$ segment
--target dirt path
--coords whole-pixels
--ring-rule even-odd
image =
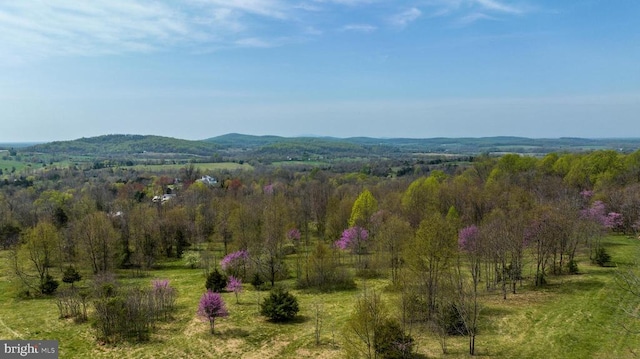
[[[6,325],[2,319],[0,319],[0,325],[5,328],[12,334],[17,338],[22,339],[22,336],[18,333]]]

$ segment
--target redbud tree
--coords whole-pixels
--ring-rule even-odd
[[[227,310],[224,302],[220,294],[209,290],[205,293],[204,293],[200,300],[198,310],[198,315],[204,320],[209,321],[210,325],[211,334],[214,334],[214,326],[216,318],[221,317],[225,317],[229,314]]]

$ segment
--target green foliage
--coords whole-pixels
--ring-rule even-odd
[[[578,274],[579,270],[578,271],[578,266],[577,262],[573,259],[567,263],[567,268],[569,273],[572,274]]]
[[[47,143],[33,146],[28,149],[31,151],[49,153],[62,153],[78,155],[100,155],[139,154],[145,152],[183,154],[188,154],[204,156],[210,156],[212,152],[219,150],[220,148],[217,144],[201,141],[193,141],[157,136],[127,135],[107,135],[88,138],[83,138],[71,141],[64,141]]]
[[[281,287],[277,286],[272,290],[267,298],[265,298],[261,304],[261,315],[266,317],[275,322],[282,322],[292,320],[297,314],[299,310],[299,306],[297,298]]]
[[[41,293],[46,295],[50,295],[54,294],[57,289],[59,285],[59,282],[52,277],[51,275],[47,274],[45,277],[44,281],[40,284],[40,289]]]
[[[376,353],[383,359],[396,359],[411,358],[413,350],[414,339],[409,335],[405,334],[400,325],[396,320],[387,319],[382,322],[382,324],[374,328],[374,348]]]
[[[79,272],[74,268],[76,267],[69,266],[64,270],[62,281],[65,283],[71,284],[73,288],[74,283],[79,281],[83,278],[82,277]]]
[[[599,246],[596,250],[594,258],[594,262],[600,266],[604,266],[608,264],[611,260],[611,256],[608,253],[604,247]]]
[[[260,290],[265,282],[264,281],[258,272],[255,272],[251,281],[252,286],[257,290]]]
[[[361,296],[359,296],[355,303],[354,308],[345,325],[343,335],[346,352],[348,357],[358,357],[375,358],[375,332],[376,328],[381,328],[388,317],[387,308],[381,300],[380,295],[374,291],[370,292],[365,290]]]
[[[227,285],[227,277],[219,272],[216,268],[213,272],[211,272],[207,278],[205,286],[207,290],[208,289],[214,292],[218,292],[219,293],[224,291]]]
[[[176,291],[168,285],[168,281],[156,281],[153,288],[134,286],[121,289],[111,277],[98,278],[97,289],[93,302],[94,310],[94,318],[93,325],[97,331],[97,339],[104,342],[115,343],[122,341],[133,341],[142,342],[149,341],[151,333],[155,328],[154,323],[162,319],[168,319],[175,308],[174,304]],[[161,282],[166,282],[164,286],[157,284]]]
[[[450,335],[468,335],[468,330],[466,326],[463,318],[455,304],[450,304],[441,309],[443,315],[442,319],[444,320],[443,324],[447,334]]]
[[[350,227],[358,226],[363,228],[367,228],[370,220],[372,216],[378,209],[378,202],[369,190],[365,189],[366,190],[362,191],[356,200],[353,205],[349,222]]]
[[[439,211],[440,205],[439,195],[440,187],[440,183],[435,175],[428,177],[422,177],[412,182],[403,194],[401,199],[402,203],[402,208],[411,224],[415,229],[428,212]]]
[[[192,269],[196,268],[200,265],[201,257],[199,252],[193,251],[187,251],[183,256],[183,258],[185,262],[185,266]]]
[[[313,288],[325,292],[336,290],[354,289],[356,285],[353,278],[349,273],[346,268],[340,265],[337,252],[329,248],[326,244],[319,242],[309,257],[305,265],[303,275],[298,278],[297,286],[300,288]]]

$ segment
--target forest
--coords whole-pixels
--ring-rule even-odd
[[[457,158],[454,166],[415,160],[385,163],[392,171],[374,171],[376,160],[358,162],[357,166],[257,166],[250,170],[228,168],[204,169],[189,161],[176,167],[138,168],[115,161],[106,166],[51,165],[35,171],[4,173],[0,188],[0,336],[4,339],[59,339],[61,357],[290,357],[407,358],[484,356],[503,357],[635,357],[640,343],[637,337],[640,282],[637,265],[640,224],[640,151],[597,150],[577,153],[551,152],[541,156],[476,154]],[[261,153],[282,153],[281,145],[268,144]]]

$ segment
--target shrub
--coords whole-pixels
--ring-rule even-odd
[[[608,263],[610,262],[611,258],[609,254],[607,252],[604,247],[598,247],[595,254],[595,258],[594,261],[600,266],[604,266]]]
[[[574,260],[570,260],[567,264],[567,268],[569,273],[572,274],[577,274],[578,272],[578,266],[576,261]]]
[[[144,341],[148,341],[153,327],[153,322],[157,317],[150,289],[134,288],[130,288],[114,295],[97,298],[94,302],[96,320],[94,324],[97,330],[97,338],[102,341],[109,342],[117,342],[123,340]]]
[[[78,271],[74,268],[74,267],[70,266],[64,270],[62,281],[65,283],[71,284],[72,288],[73,288],[75,282],[81,281],[82,277]]]
[[[59,285],[59,282],[54,279],[51,275],[47,274],[44,280],[40,285],[40,290],[42,294],[49,295],[54,294],[57,289]]]
[[[444,316],[444,324],[447,334],[452,335],[468,335],[468,330],[465,324],[464,320],[455,304],[452,304],[445,307],[443,312]]]
[[[253,278],[251,282],[252,286],[257,290],[260,290],[261,288],[264,283],[264,281],[261,277],[258,272],[255,272]]]
[[[340,265],[337,253],[332,249],[322,243],[318,243],[314,251],[308,259],[304,269],[304,274],[298,278],[297,284],[298,288],[313,288],[325,292],[335,290],[339,290],[352,289],[356,286],[352,276],[345,268]]]
[[[413,350],[413,338],[405,333],[397,322],[393,320],[387,319],[381,325],[374,328],[374,347],[375,351],[382,359],[393,359],[410,358]]]
[[[67,289],[58,293],[56,297],[56,304],[58,308],[60,314],[59,318],[74,318],[82,314],[79,298],[76,290],[72,289]]]
[[[265,298],[261,304],[261,314],[276,322],[281,322],[291,320],[297,315],[299,308],[297,298],[281,287],[275,287],[267,298]]]
[[[535,285],[538,286],[543,286],[547,284],[546,276],[544,273],[540,273],[536,275],[536,280]]]
[[[207,278],[205,286],[207,290],[208,289],[214,292],[220,292],[224,291],[227,285],[227,278],[217,270],[212,271]]]
[[[199,266],[200,264],[201,257],[199,253],[194,251],[189,251],[184,254],[183,259],[184,257],[186,267],[193,269]]]
[[[175,289],[169,284],[169,280],[165,279],[152,280],[152,287],[151,296],[154,308],[153,309],[157,320],[163,318],[168,319],[170,315],[175,309],[175,304],[177,293]]]
[[[152,287],[141,288],[137,287],[121,288],[114,279],[109,276],[97,278],[95,297],[93,301],[95,319],[93,324],[97,331],[98,340],[111,343],[123,340],[148,341],[151,333],[155,326],[155,322],[163,318],[167,319],[169,315],[175,308],[176,291],[169,284],[169,280],[152,280]],[[86,297],[80,293],[80,299],[86,301]]]

